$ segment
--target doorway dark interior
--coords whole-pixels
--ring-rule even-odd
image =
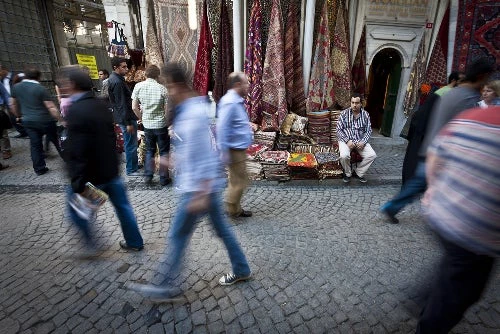
[[[366,109],[369,113],[371,118],[372,128],[380,129],[379,132],[386,137],[391,135],[392,124],[394,116],[396,102],[398,91],[401,72],[401,59],[399,54],[395,49],[387,48],[378,52],[374,58],[370,67],[368,86],[369,88]]]

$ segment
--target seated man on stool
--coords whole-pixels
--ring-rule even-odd
[[[361,96],[355,92],[351,97],[351,107],[342,111],[337,124],[337,133],[340,157],[340,161],[344,171],[343,181],[346,183],[350,182],[352,174],[350,156],[352,150],[356,149],[362,157],[362,161],[356,164],[354,168],[360,182],[364,183],[368,181],[363,177],[377,156],[368,141],[372,132],[370,118],[368,112],[362,108]]]

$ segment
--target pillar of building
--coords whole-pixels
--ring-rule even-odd
[[[314,23],[315,13],[315,8],[316,0],[307,0],[306,5],[306,13],[304,25],[304,33],[303,40],[304,38],[303,55],[303,61],[304,83],[304,90],[307,97],[308,94],[308,88],[311,69],[312,54],[313,44]]]

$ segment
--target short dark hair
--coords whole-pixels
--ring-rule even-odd
[[[105,69],[99,69],[98,72],[101,72],[106,75],[109,76],[109,72]]]
[[[448,84],[452,83],[454,81],[458,81],[460,79],[460,75],[464,74],[463,73],[456,71],[453,72],[452,71],[448,78]]]
[[[147,78],[151,78],[156,79],[159,77],[160,73],[160,69],[155,65],[149,65],[145,70],[145,75]]]
[[[27,65],[25,68],[24,72],[26,79],[37,80],[37,81],[40,80],[41,76],[41,72],[39,68],[37,66],[33,65]]]
[[[185,71],[183,67],[178,63],[174,62],[168,62],[164,67],[162,71],[162,75],[165,76],[166,80],[171,83],[181,84],[186,85],[188,85]]]
[[[83,70],[77,66],[65,66],[60,69],[58,75],[58,80],[65,79],[73,83],[76,89],[82,91],[91,91],[93,86],[92,81],[89,75]]]
[[[237,84],[243,81],[243,75],[245,74],[238,72],[234,72],[229,75],[227,83],[230,90],[232,88]]]
[[[361,102],[362,100],[363,102],[363,98],[361,94],[356,92],[355,92],[351,94],[351,99],[353,98],[357,98],[359,97]]]
[[[114,70],[120,66],[120,64],[124,62],[127,63],[127,67],[128,66],[127,59],[119,57],[114,57],[111,59],[111,63],[113,70]]]
[[[467,67],[464,81],[475,83],[484,78],[485,75],[490,75],[494,70],[493,66],[487,58],[483,57],[474,61]]]

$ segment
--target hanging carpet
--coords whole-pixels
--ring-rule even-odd
[[[196,62],[193,83],[193,88],[198,91],[202,95],[207,95],[211,85],[211,51],[213,47],[212,37],[210,31],[207,12],[207,0],[204,0],[203,5],[203,12],[201,29]]]
[[[500,28],[500,2],[489,0],[458,0],[459,4],[456,33],[453,64],[453,70],[458,71],[465,72],[466,66],[478,58],[483,57],[487,57],[496,68],[496,73],[492,76],[496,79],[500,79],[500,46],[499,42]]]
[[[287,113],[285,81],[284,64],[284,50],[282,20],[282,14],[279,0],[273,0],[273,4],[271,12],[271,24],[269,30],[269,38],[267,42],[266,55],[263,68],[262,87],[263,92],[262,105],[264,114],[261,126],[265,131],[277,131],[285,118]]]
[[[403,104],[403,111],[406,116],[410,115],[416,106],[418,101],[420,88],[424,81],[426,65],[425,51],[425,40],[424,36],[422,36],[416,56],[414,60],[407,87]]]
[[[365,97],[367,84],[366,79],[366,27],[363,27],[363,29],[356,54],[352,70],[352,91],[358,93]]]
[[[325,1],[321,15],[319,28],[311,72],[307,102],[306,106],[308,111],[315,111],[325,109],[334,104],[334,97],[333,76],[330,49],[330,34],[328,26],[328,3]]]
[[[297,3],[293,0],[289,7],[287,18],[285,38],[285,45],[284,54],[286,55],[284,65],[286,88],[286,98],[291,111],[299,115],[304,116],[306,111],[304,87],[303,70],[302,59],[300,49],[300,41],[299,20]]]
[[[190,30],[188,22],[188,6],[187,1],[171,0],[155,0],[155,11],[159,26],[159,38],[162,42],[163,54],[165,61],[179,62],[186,70],[188,82],[192,82],[195,68],[199,36],[199,29],[195,30]],[[201,14],[202,2],[197,0],[197,4],[198,14]]]
[[[428,62],[425,80],[426,83],[440,87],[447,84],[447,69],[448,43],[449,21],[449,13],[450,9],[449,4],[443,17],[435,43]]]
[[[148,18],[146,34],[145,57],[147,64],[154,65],[159,67],[163,66],[164,62],[163,57],[158,39],[157,29],[155,25],[156,19],[154,5],[153,0],[148,0]]]
[[[333,65],[333,83],[335,98],[336,102],[345,108],[350,107],[351,81],[351,63],[349,41],[349,37],[347,33],[346,19],[347,13],[343,2],[339,4],[337,17],[335,27],[334,37],[332,41],[332,50],[331,61]],[[328,107],[332,105],[331,103]]]
[[[228,8],[225,1],[221,1],[220,5],[221,7],[221,14],[219,28],[220,35],[218,39],[217,52],[217,59],[214,84],[213,96],[216,102],[227,92],[227,79],[230,73],[233,72],[233,43],[231,31],[231,24],[230,24]]]
[[[259,124],[262,120],[262,109],[261,105],[262,101],[262,75],[263,71],[262,56],[262,41],[261,37],[262,15],[262,8],[259,0],[254,0],[251,11],[249,24],[247,45],[244,69],[249,81],[249,90],[245,102],[246,109],[249,116],[250,121]]]

